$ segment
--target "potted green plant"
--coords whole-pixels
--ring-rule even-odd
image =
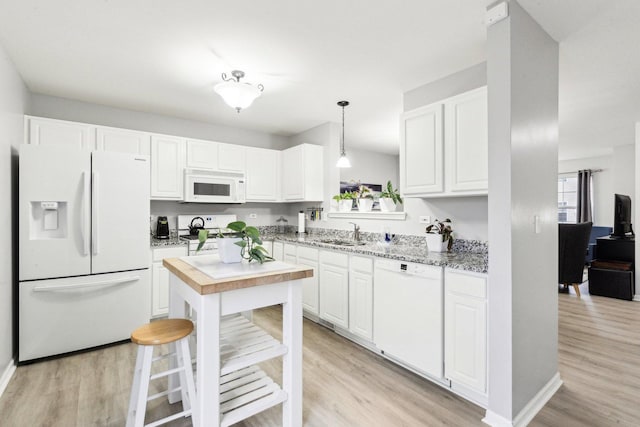
[[[354,197],[355,199],[354,193],[347,191],[347,192],[337,194],[337,195],[333,196],[333,200],[338,201],[338,212],[349,212],[352,210]]]
[[[426,239],[428,250],[435,252],[443,252],[451,250],[454,239],[452,233],[453,232],[451,224],[453,223],[448,218],[443,221],[436,219],[433,223],[426,227]]]
[[[398,190],[393,188],[391,181],[388,181],[385,190],[381,192],[379,201],[380,205],[381,212],[395,212],[397,205],[403,203],[403,201]]]
[[[356,191],[354,192],[359,212],[367,212],[371,211],[373,205],[374,199],[370,188],[362,184],[359,184]]]
[[[260,263],[273,260],[266,249],[262,246],[262,242],[259,231],[256,227],[248,226],[243,221],[236,221],[228,224],[226,227],[234,232],[230,235],[225,236],[219,229],[217,236],[218,251],[220,258],[223,263],[237,263],[241,261],[246,258],[249,262],[256,261]],[[198,235],[199,243],[197,251],[201,249],[208,237],[208,230],[200,230]]]

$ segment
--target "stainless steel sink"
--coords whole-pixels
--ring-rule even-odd
[[[367,244],[365,243],[367,242],[359,241],[346,240],[332,239],[328,239],[324,240],[320,240],[320,242],[328,244],[343,246],[359,246]]]

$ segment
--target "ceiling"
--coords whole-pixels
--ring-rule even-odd
[[[272,0],[268,2],[223,2],[211,0],[56,0],[0,0],[0,39],[31,92],[290,136],[329,121],[340,122],[341,112],[335,102],[345,99],[352,103],[346,110],[346,136],[348,146],[396,154],[398,147],[398,116],[402,110],[402,93],[485,60],[486,29],[484,23],[485,2],[474,0],[405,0],[401,2],[356,0]],[[561,44],[561,83],[560,120],[561,156],[608,150],[612,144],[633,143],[633,123],[639,119],[640,67],[637,0],[523,0],[519,1]],[[249,109],[237,114],[213,92],[213,86],[221,80],[220,74],[237,68],[246,72],[245,81],[264,84],[265,92]]]

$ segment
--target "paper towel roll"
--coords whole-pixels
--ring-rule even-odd
[[[304,211],[300,211],[298,215],[298,234],[301,235],[305,233],[305,216]]]

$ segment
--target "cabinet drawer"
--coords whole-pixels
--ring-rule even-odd
[[[321,264],[329,264],[340,267],[347,268],[349,263],[349,259],[348,254],[328,251],[321,251],[320,256],[320,260]]]
[[[361,272],[367,274],[373,274],[373,261],[371,258],[367,258],[358,256],[351,256],[350,261],[351,270]]]
[[[186,256],[187,254],[187,250],[186,246],[181,246],[179,247],[173,247],[161,248],[153,249],[152,254],[152,259],[155,263],[155,261],[161,261],[165,258],[170,258]]]
[[[445,286],[448,292],[453,292],[464,295],[480,298],[486,298],[487,286],[486,276],[466,274],[457,272],[447,269],[445,273]]]
[[[302,258],[309,260],[316,261],[318,260],[318,249],[301,246],[297,248],[297,255],[299,259]]]
[[[295,257],[297,252],[296,249],[296,245],[285,243],[284,246],[284,255],[287,256],[293,256]]]

